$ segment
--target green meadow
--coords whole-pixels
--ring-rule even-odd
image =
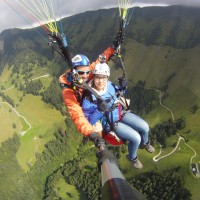
[[[22,131],[23,127],[23,126],[18,116],[17,115],[10,106],[0,101],[0,144],[4,141],[8,139],[8,138],[12,138],[13,134],[16,133],[20,133]],[[15,127],[12,126],[15,124]]]
[[[19,112],[21,112],[27,119],[31,125],[33,127],[22,137],[21,138],[21,146],[17,154],[17,159],[18,157],[19,162],[23,168],[27,169],[26,161],[31,161],[31,164],[33,164],[35,151],[39,153],[41,153],[43,149],[45,144],[51,139],[54,137],[53,134],[54,131],[58,130],[58,128],[63,127],[65,126],[64,119],[64,118],[60,113],[60,112],[54,109],[50,106],[46,104],[41,101],[40,97],[36,97],[31,95],[26,95],[28,96],[24,98],[23,102],[19,107]],[[34,102],[32,103],[30,105],[30,102]],[[26,152],[25,154],[23,153]]]
[[[72,200],[76,199],[87,200],[87,199],[83,192],[79,189],[72,185],[66,183],[64,179],[62,178],[61,178],[55,183],[54,183],[56,188],[55,188],[57,195],[63,199],[64,200]]]
[[[11,105],[10,106],[4,103],[0,102],[0,139],[0,143],[11,137],[11,139],[14,133],[18,133],[21,139],[21,145],[19,150],[16,155],[19,163],[26,172],[29,168],[28,165],[33,165],[35,161],[35,153],[40,153],[44,150],[44,145],[54,137],[53,133],[60,128],[65,127],[64,118],[59,111],[55,110],[52,106],[47,104],[42,101],[40,96],[34,96],[30,94],[23,96],[23,93],[14,87],[10,89],[5,91],[4,90],[4,94],[9,96],[10,98],[14,100],[15,108],[19,115],[24,117],[17,116]],[[44,86],[48,86],[52,78],[50,77],[42,77],[41,80]],[[10,69],[5,68],[2,76],[6,74],[8,79],[10,73]],[[10,87],[9,82],[4,79],[3,82],[4,87]],[[15,123],[16,127],[14,129],[12,124]],[[19,133],[23,133],[25,135],[22,135]],[[26,118],[27,122],[23,119]],[[19,100],[22,98],[22,101]],[[30,123],[31,129],[29,126]]]

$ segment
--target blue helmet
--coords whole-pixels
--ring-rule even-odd
[[[73,67],[84,66],[89,66],[90,64],[89,60],[86,56],[81,54],[78,54],[72,58],[72,63]]]

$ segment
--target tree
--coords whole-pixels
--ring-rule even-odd
[[[159,104],[159,101],[157,93],[152,89],[146,89],[145,86],[145,81],[138,81],[136,85],[134,87],[130,88],[128,88],[126,97],[131,99],[130,109],[134,111],[136,113],[140,115],[147,114],[157,105]]]
[[[42,98],[44,102],[49,103],[54,106],[57,110],[62,110],[63,101],[62,98],[60,90],[60,87],[57,80],[53,79],[49,87],[42,93]]]
[[[185,118],[182,116],[182,117],[176,120],[175,125],[176,123],[176,128],[179,130],[181,130],[185,128],[186,124]]]
[[[12,126],[15,130],[16,127],[16,124],[14,123],[13,122]]]

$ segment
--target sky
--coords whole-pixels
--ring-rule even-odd
[[[59,13],[57,8],[57,14],[60,14],[62,16],[70,16],[79,13],[92,10],[96,10],[106,8],[118,7],[118,0],[84,0],[86,1],[80,0],[52,0],[55,2],[59,1]],[[17,12],[8,6],[9,5],[4,2],[12,3],[13,6],[16,1],[24,2],[23,1],[29,2],[31,0],[0,0],[0,32],[1,32],[6,29],[11,28],[26,28],[31,27],[31,22],[32,24],[31,20],[27,20],[27,17],[22,18]],[[161,6],[176,5],[180,5],[191,6],[200,7],[200,0],[133,0],[133,6],[137,6],[141,7],[148,6]],[[34,0],[36,2],[41,1],[43,0]],[[51,2],[51,0],[47,0],[45,1]],[[21,16],[23,16],[22,13]],[[21,8],[22,10],[22,5]]]

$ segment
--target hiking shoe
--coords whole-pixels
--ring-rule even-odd
[[[151,153],[155,152],[155,151],[154,147],[149,144],[145,145],[144,146],[144,147],[146,151]]]
[[[137,159],[136,160],[132,160],[133,166],[138,169],[144,168],[143,167],[143,166],[141,162]]]
[[[130,159],[129,155],[126,155],[126,157],[131,163],[132,161],[133,166],[138,169],[144,168],[143,167],[142,163],[138,160],[138,158],[131,160],[133,159]]]

